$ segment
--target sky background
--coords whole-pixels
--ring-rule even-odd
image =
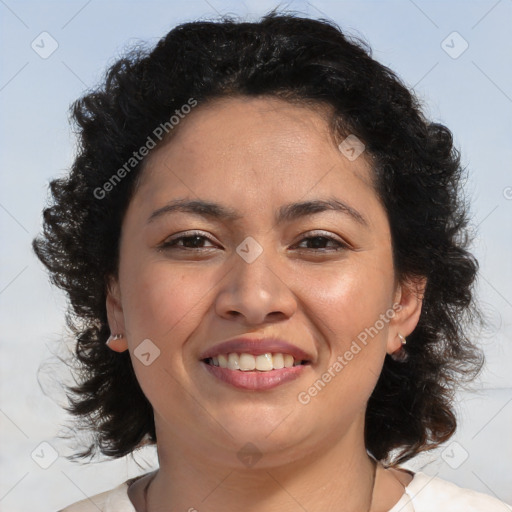
[[[72,445],[56,437],[70,419],[60,406],[67,402],[54,378],[63,371],[53,354],[66,352],[65,297],[50,285],[42,265],[31,251],[30,242],[39,233],[49,180],[66,172],[73,159],[74,138],[68,122],[68,105],[101,80],[104,70],[129,47],[143,40],[152,46],[177,23],[215,17],[229,12],[252,20],[279,4],[268,1],[101,1],[32,2],[0,0],[0,130],[1,150],[0,217],[1,235],[0,272],[0,433],[1,437],[0,508],[3,512],[34,510],[49,512],[108,489],[155,466],[155,450],[140,451],[136,458],[142,469],[130,458],[85,465],[70,462],[63,457],[72,453]],[[332,18],[345,32],[365,38],[372,46],[374,58],[393,69],[420,98],[429,117],[450,127],[470,177],[464,187],[472,205],[473,225],[479,231],[472,248],[481,265],[478,283],[478,299],[489,320],[489,326],[474,335],[485,351],[488,363],[473,391],[458,394],[459,431],[445,446],[406,465],[497,497],[512,504],[512,194],[512,31],[512,0],[470,1],[317,1],[291,1],[279,5],[310,16]]]

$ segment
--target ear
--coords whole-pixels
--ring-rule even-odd
[[[106,344],[109,348],[117,352],[125,352],[128,348],[124,320],[119,283],[117,279],[111,276],[108,281],[106,303],[107,315],[111,336]],[[116,335],[121,333],[122,337],[118,339],[112,339],[112,336]]]
[[[401,342],[398,336],[399,333],[406,338],[409,334],[413,332],[420,318],[424,294],[427,282],[427,277],[418,277],[399,284],[396,291],[393,305],[393,309],[396,311],[394,316],[390,321],[389,337],[387,343],[387,353],[392,354],[401,348]]]

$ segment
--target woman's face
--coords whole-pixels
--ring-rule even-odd
[[[270,462],[273,457],[293,458],[296,448],[303,454],[330,445],[347,432],[362,432],[365,407],[378,378],[385,355],[399,348],[398,332],[406,336],[415,328],[419,314],[418,303],[404,287],[396,286],[388,217],[370,183],[370,168],[363,153],[354,159],[361,147],[345,145],[342,152],[330,137],[326,120],[312,109],[298,107],[274,98],[223,99],[206,106],[199,105],[181,124],[172,141],[149,154],[140,184],[126,212],[122,228],[119,276],[107,298],[111,331],[124,332],[138,381],[153,407],[159,443],[166,437],[171,444],[212,459],[235,456],[248,442]],[[237,370],[233,355],[228,368],[220,367],[229,353],[244,353],[239,362],[247,368],[256,363],[261,370]],[[218,347],[219,343],[239,337],[250,338],[251,343]],[[308,364],[278,369],[295,355],[294,363],[305,359]],[[195,201],[196,208],[172,207],[178,201]],[[265,344],[264,338],[279,338],[290,345]],[[328,203],[342,205],[338,208],[321,207]],[[272,358],[263,353],[284,354]]]

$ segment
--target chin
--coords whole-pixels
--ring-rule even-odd
[[[223,416],[222,424],[229,433],[228,440],[237,447],[243,446],[247,443],[253,443],[260,451],[277,452],[299,445],[304,439],[308,439],[312,435],[313,425],[309,429],[307,422],[301,421],[299,427],[295,413],[291,410],[283,411],[274,411],[270,414],[253,409],[242,416]]]

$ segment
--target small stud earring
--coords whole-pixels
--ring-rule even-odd
[[[118,340],[124,338],[124,334],[121,333],[113,335],[111,334],[106,342],[106,345],[109,346],[109,344],[113,341]]]
[[[401,347],[393,353],[391,354],[390,355],[392,359],[398,362],[404,362],[408,360],[409,356],[409,355],[405,350],[404,346],[406,343],[406,338],[398,332],[398,336],[401,342]]]

